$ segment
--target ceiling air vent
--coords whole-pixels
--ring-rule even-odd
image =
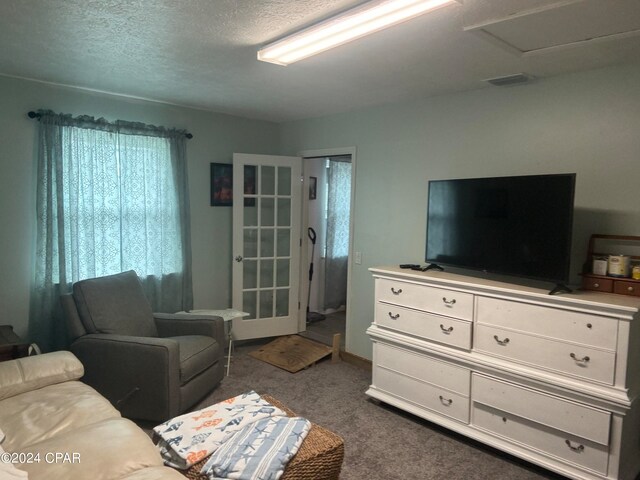
[[[515,74],[497,77],[483,80],[495,86],[508,86],[522,84],[527,83],[531,81],[533,77],[529,75],[523,73]]]

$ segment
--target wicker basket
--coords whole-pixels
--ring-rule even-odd
[[[301,445],[296,455],[288,462],[281,480],[338,480],[344,456],[344,443],[342,438],[336,434],[318,425],[312,423],[311,429]],[[182,473],[188,478],[194,480],[206,480],[207,477],[199,473],[208,459],[204,459]],[[261,395],[263,399],[285,412],[289,416],[296,416],[294,412],[277,400],[269,395]]]

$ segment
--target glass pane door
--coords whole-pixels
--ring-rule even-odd
[[[296,157],[281,157],[235,154],[234,162],[234,308],[248,312],[248,316],[234,321],[234,334],[238,339],[257,338],[293,333],[297,333],[298,316],[298,285],[292,285],[292,279],[297,278],[299,265],[300,199],[301,184],[293,180],[300,177],[301,160]]]

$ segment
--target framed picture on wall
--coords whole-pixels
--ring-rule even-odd
[[[311,200],[315,200],[317,195],[317,177],[311,176],[309,178],[309,199]]]
[[[214,163],[210,163],[210,170],[211,196],[210,203],[211,206],[232,206],[233,192],[233,164]]]

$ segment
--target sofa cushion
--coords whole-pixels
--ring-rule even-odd
[[[120,414],[105,398],[101,396],[92,388],[79,381],[70,381],[27,392],[6,399],[0,402],[0,424],[7,437],[2,446],[9,451],[16,451],[42,441],[81,427],[111,418],[119,418]]]
[[[220,347],[215,339],[207,336],[197,335],[188,335],[186,336],[166,337],[178,341],[179,347],[180,369],[180,381],[183,385],[213,365],[218,360]]]
[[[89,333],[102,333],[132,336],[154,337],[158,335],[151,307],[145,296],[141,283],[134,270],[117,274],[79,281],[73,285],[73,293],[79,315],[85,327]]]
[[[0,479],[5,480],[12,480],[27,479],[27,472],[17,469],[13,463],[5,461],[2,456],[5,452],[2,443],[5,438],[5,435],[1,429],[0,432]]]
[[[42,459],[53,452],[70,454],[67,461],[32,463],[18,466],[28,472],[30,480],[110,480],[123,478],[139,470],[149,467],[161,467],[163,463],[159,453],[145,432],[129,420],[121,418],[112,418],[66,432],[21,450],[24,453],[40,454]],[[166,478],[176,478],[169,473]]]
[[[5,480],[25,480],[29,477],[26,471],[16,468],[15,464],[3,461],[0,461],[0,479]],[[0,444],[0,459],[5,452]]]
[[[83,365],[71,352],[59,351],[42,355],[20,358],[0,363],[0,400],[50,385],[81,378],[84,373]]]

